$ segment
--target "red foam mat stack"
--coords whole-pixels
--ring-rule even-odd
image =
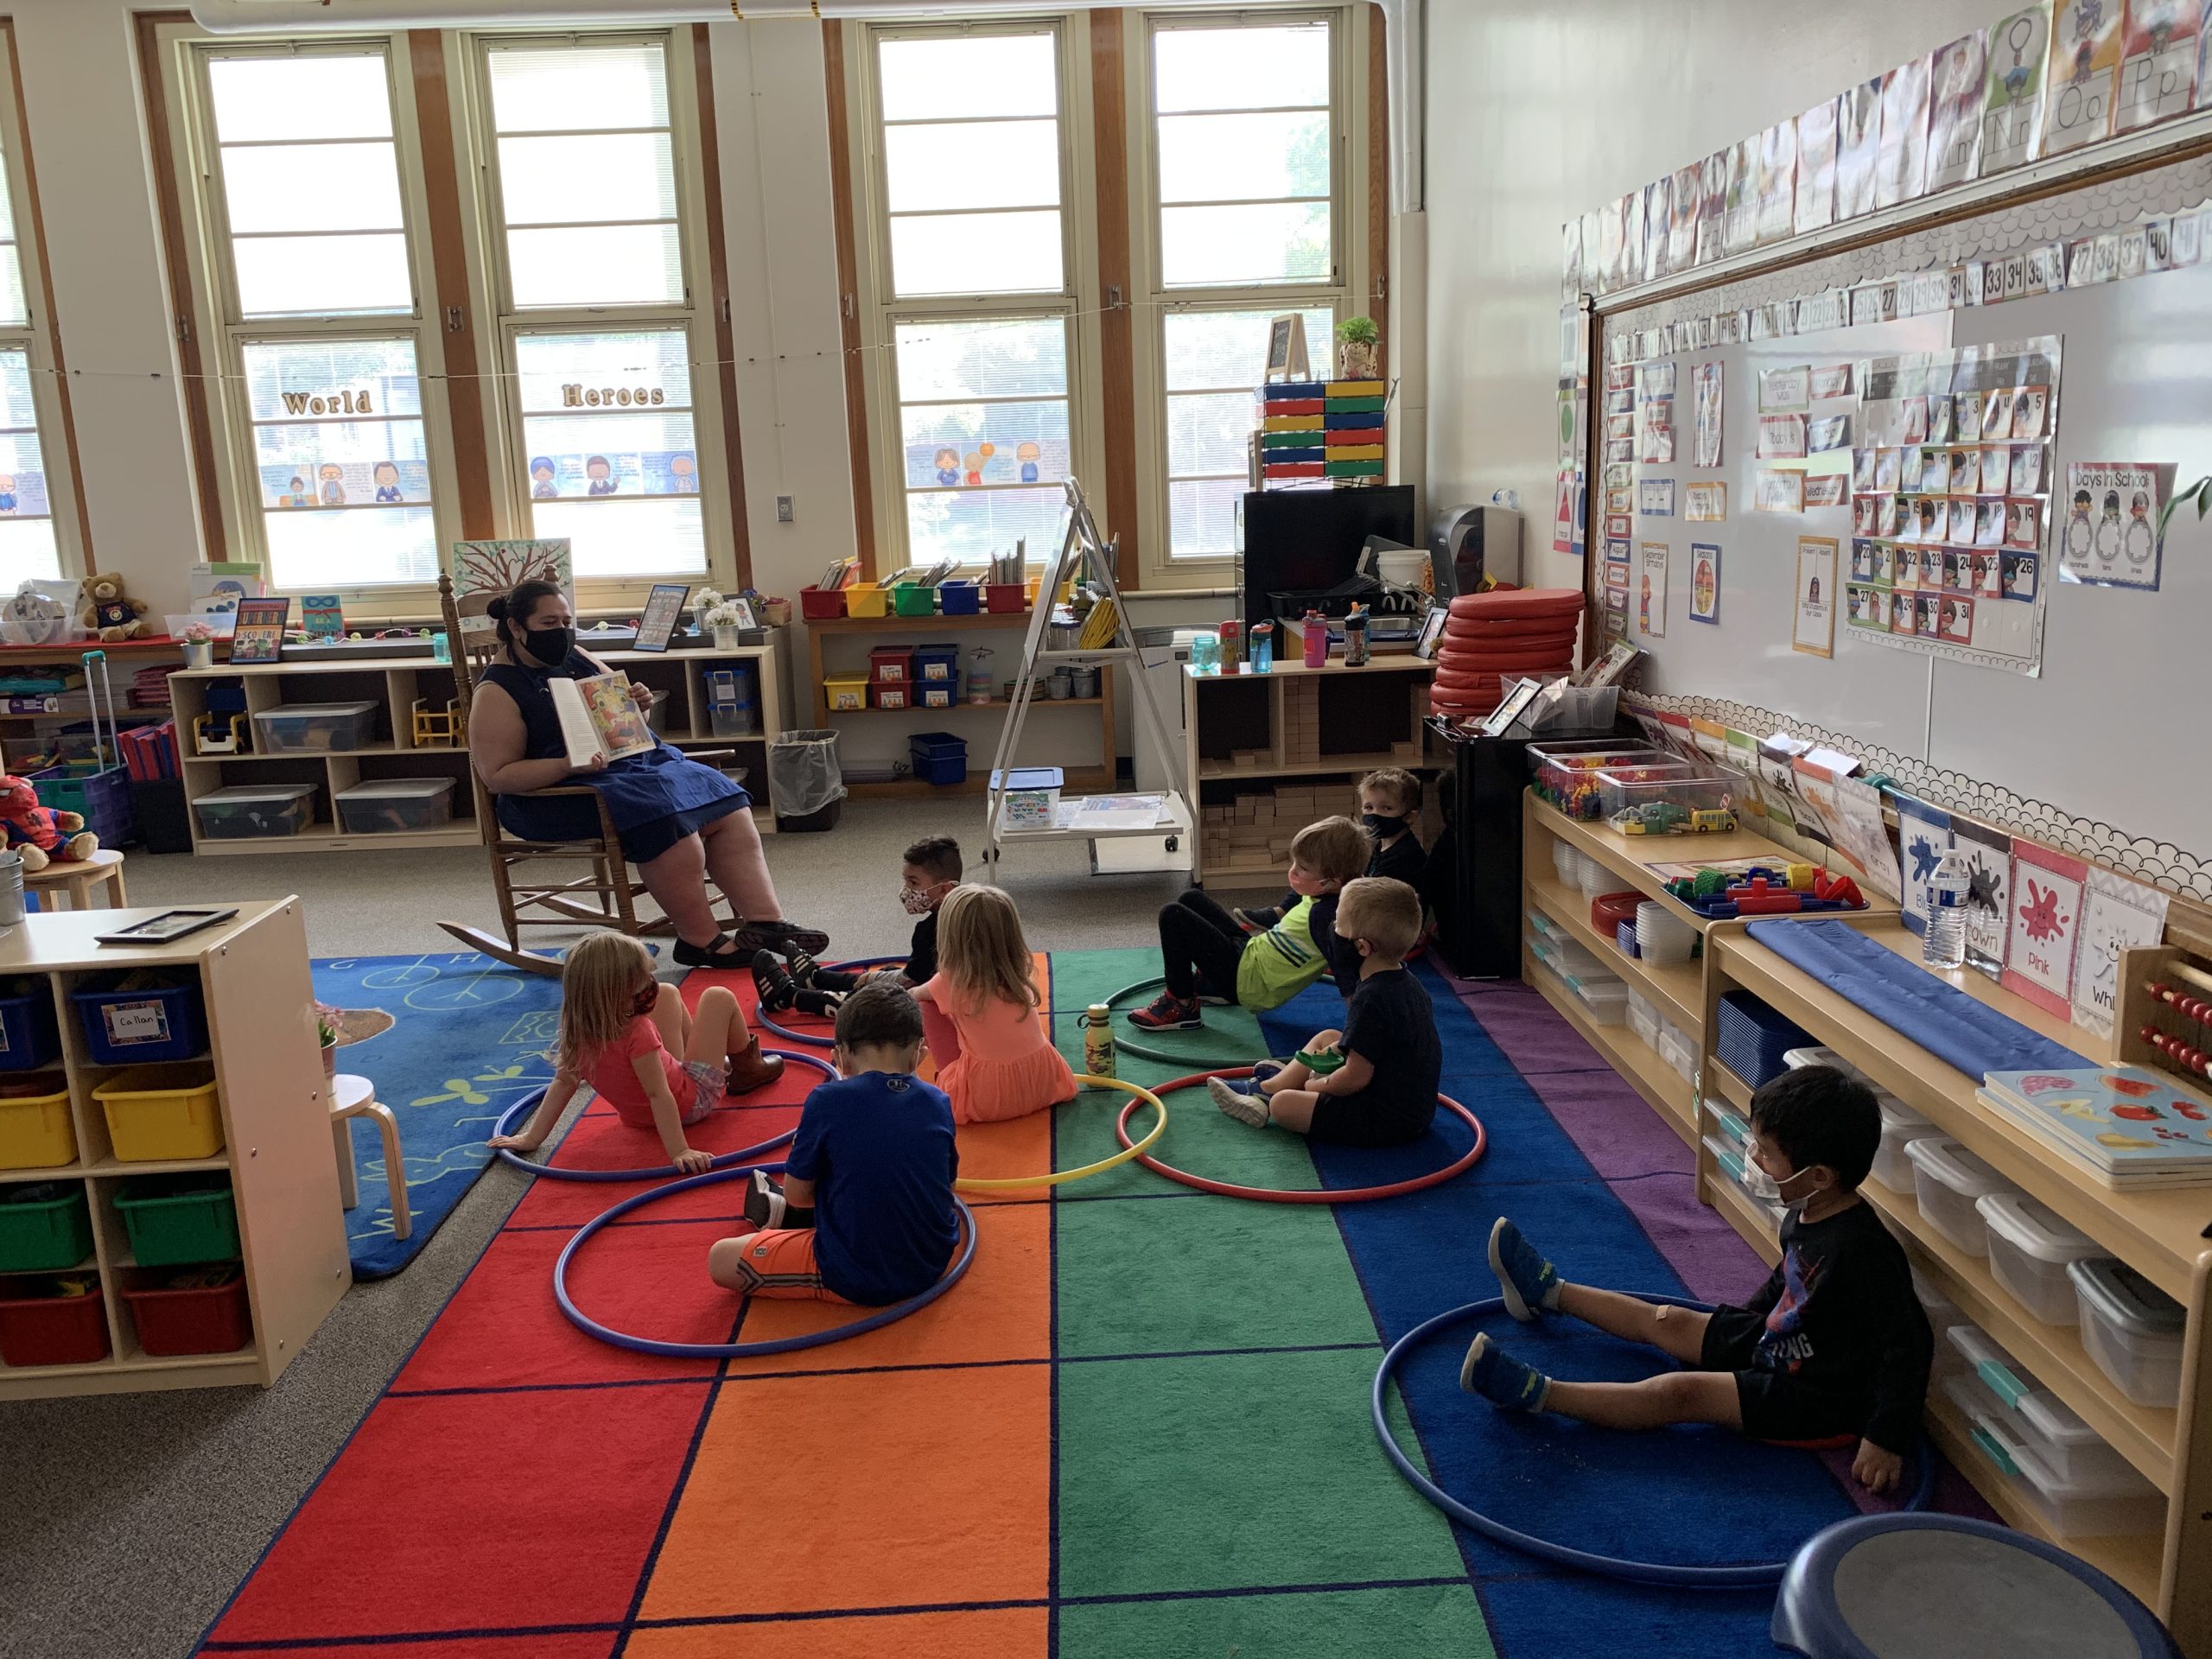
[[[1431,695],[1431,712],[1464,718],[1488,715],[1500,702],[1505,677],[1552,677],[1573,671],[1577,627],[1586,601],[1580,590],[1500,589],[1452,598],[1438,649]]]

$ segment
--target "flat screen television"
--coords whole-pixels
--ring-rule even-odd
[[[1243,539],[1242,620],[1246,627],[1274,614],[1268,595],[1275,591],[1327,589],[1352,575],[1366,537],[1376,534],[1413,549],[1424,545],[1416,531],[1414,486],[1403,485],[1357,488],[1298,489],[1247,493],[1243,497]]]

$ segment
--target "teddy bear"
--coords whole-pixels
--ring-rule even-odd
[[[94,574],[86,578],[82,587],[86,603],[79,614],[79,623],[96,632],[100,640],[111,643],[140,637],[147,632],[147,626],[142,620],[149,607],[144,602],[130,600],[125,595],[124,579],[113,574]]]
[[[34,786],[28,779],[0,772],[0,827],[4,827],[7,846],[20,855],[25,874],[34,874],[46,868],[50,861],[82,861],[99,849],[98,836],[85,829],[83,815],[46,808],[39,803]]]

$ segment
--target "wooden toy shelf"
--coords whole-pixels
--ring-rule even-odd
[[[1736,925],[1708,938],[1707,1013],[1726,991],[1740,988],[1759,997],[2045,1205],[2187,1308],[2183,1391],[2179,1409],[2145,1408],[2126,1398],[2084,1351],[2077,1329],[2039,1322],[1993,1277],[1987,1261],[1962,1252],[1922,1217],[1913,1193],[1895,1192],[1871,1178],[1861,1189],[1929,1281],[2165,1494],[2169,1510],[2164,1535],[2051,1540],[2113,1575],[2158,1611],[2191,1659],[2212,1655],[2212,1415],[2203,1409],[2212,1381],[2204,1354],[2212,1246],[2202,1234],[2209,1211],[2203,1187],[2118,1192],[2011,1128],[1974,1098],[1980,1080],[1964,1075],[1769,950]],[[2044,1537],[2053,1535],[1974,1440],[1970,1425],[1939,1389],[1931,1389],[1928,1413],[1930,1436],[2011,1526]],[[1978,1001],[2102,1064],[2112,1046],[1966,968],[1940,976]],[[1699,1192],[1770,1262],[1779,1257],[1772,1217],[1757,1207],[1700,1147]],[[1751,1090],[1712,1056],[1709,1045],[1700,1063],[1706,1101],[1743,1111]],[[1893,916],[1843,918],[1898,955],[1917,963],[1922,943]]]
[[[419,698],[431,713],[442,712],[457,693],[452,667],[425,658],[359,663],[278,663],[179,671],[169,677],[194,852],[210,856],[288,852],[347,852],[472,845],[478,841],[465,746],[416,742],[411,709]],[[678,748],[735,751],[715,764],[744,772],[756,823],[765,835],[775,828],[767,791],[766,745],[785,727],[781,649],[772,635],[767,644],[723,650],[700,648],[652,653],[626,650],[596,651],[591,654],[654,690],[656,728]],[[375,702],[374,741],[355,747],[203,755],[194,753],[194,724],[206,712],[210,683],[242,683],[250,715],[293,703]],[[344,831],[333,803],[336,795],[362,781],[423,776],[454,779],[450,823],[423,830],[361,834]],[[207,837],[192,803],[220,788],[261,782],[315,785],[315,822],[296,835],[239,838]],[[754,664],[759,716],[753,734],[718,737],[711,730],[705,679],[709,670],[740,664]]]
[[[62,1167],[0,1170],[0,1185],[52,1181],[83,1183],[93,1222],[94,1255],[72,1270],[98,1273],[111,1352],[91,1363],[0,1367],[0,1399],[273,1383],[352,1282],[329,1137],[327,1087],[318,1045],[301,902],[293,899],[238,904],[234,920],[162,947],[100,946],[92,936],[160,913],[156,908],[35,913],[0,940],[0,975],[45,979],[57,1006],[78,1158]],[[199,1063],[212,1064],[226,1145],[213,1158],[123,1162],[114,1157],[105,1113],[92,1092],[126,1068],[93,1065],[70,992],[96,973],[156,966],[196,972],[209,1026],[209,1046]],[[114,1198],[127,1179],[176,1172],[227,1172],[232,1185],[253,1332],[250,1345],[229,1353],[162,1357],[144,1353],[123,1292],[137,1268]]]

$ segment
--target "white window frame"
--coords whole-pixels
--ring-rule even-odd
[[[1103,352],[1099,326],[1099,263],[1088,28],[1071,27],[1065,14],[961,23],[845,23],[859,331],[871,447],[877,574],[882,576],[910,563],[904,436],[895,356],[896,331],[902,324],[1058,315],[1065,327],[1071,474],[1081,483],[1095,515],[1109,535],[1103,463]],[[933,296],[899,300],[893,285],[878,47],[885,40],[1046,33],[1055,36],[1063,264],[1059,290],[984,296]],[[1033,568],[1057,550],[1033,543],[1027,550]]]
[[[1177,557],[1171,556],[1165,318],[1173,312],[1256,311],[1275,315],[1325,306],[1338,320],[1363,313],[1370,283],[1367,236],[1370,181],[1367,53],[1369,32],[1364,6],[1306,6],[1216,11],[1158,10],[1138,13],[1130,25],[1137,34],[1126,53],[1132,278],[1137,288],[1135,364],[1141,586],[1147,590],[1217,587],[1230,582],[1241,558],[1235,553]],[[1163,280],[1157,122],[1153,66],[1154,38],[1161,32],[1185,28],[1268,27],[1324,20],[1332,25],[1331,107],[1332,271],[1325,282],[1168,288]],[[1314,378],[1326,379],[1333,372],[1334,340],[1307,340]]]
[[[532,510],[516,353],[517,336],[682,327],[688,343],[695,465],[707,567],[703,573],[674,573],[645,565],[618,575],[579,576],[577,602],[588,607],[634,604],[656,580],[676,580],[729,590],[737,582],[721,402],[714,319],[705,297],[711,258],[700,165],[696,62],[690,28],[468,34],[468,151],[478,203],[470,253],[487,281],[497,346],[496,395],[486,398],[487,445],[494,497],[513,537],[529,535]],[[490,54],[504,48],[567,45],[596,47],[645,42],[658,43],[665,51],[671,156],[675,177],[684,299],[675,304],[515,308],[513,302],[490,84]]]
[[[213,37],[188,25],[168,25],[160,31],[172,114],[171,149],[176,165],[202,370],[209,378],[206,404],[219,466],[219,506],[226,546],[207,549],[207,557],[258,563],[275,592],[302,592],[276,588],[266,539],[243,364],[245,345],[272,340],[409,338],[414,346],[440,568],[461,533],[442,341],[425,316],[425,296],[436,295],[408,41],[404,35],[372,33],[297,40]],[[383,315],[245,320],[240,313],[206,64],[216,57],[349,55],[366,51],[383,55],[391,97],[402,213],[415,296],[411,310]],[[380,616],[417,613],[434,583],[334,586],[350,614]]]
[[[0,30],[0,162],[4,163],[27,316],[21,326],[0,325],[0,349],[23,349],[27,355],[51,522],[62,581],[80,580],[90,571],[86,552],[86,528],[79,516],[73,435],[63,416],[61,389],[53,345],[54,319],[43,304],[48,286],[27,157],[29,129],[16,95],[16,74],[12,30]]]

